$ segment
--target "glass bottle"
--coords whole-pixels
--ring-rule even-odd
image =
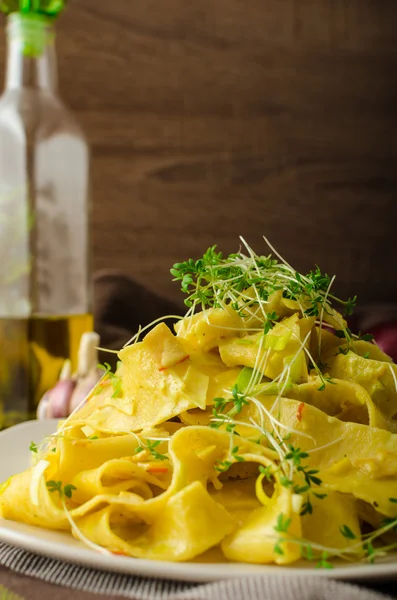
[[[73,116],[58,97],[54,22],[50,10],[61,10],[63,2],[52,0],[20,0],[27,11],[12,12],[16,0],[0,0],[0,8],[9,13],[7,29],[8,43],[5,90],[0,99],[0,428],[34,417],[37,405],[43,393],[55,384],[64,362],[68,357],[76,367],[78,346],[83,333],[92,329],[89,283],[89,202],[89,150],[84,134]]]

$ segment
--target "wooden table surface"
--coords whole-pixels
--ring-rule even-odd
[[[363,300],[397,300],[397,279],[394,275],[394,231],[397,220],[397,2],[391,0],[132,0],[73,0],[59,21],[58,51],[62,95],[84,125],[93,146],[93,216],[95,268],[119,267],[146,285],[171,298],[179,297],[178,285],[172,284],[169,269],[174,261],[198,255],[215,242],[226,251],[236,250],[238,234],[244,234],[259,251],[266,251],[261,239],[263,232],[298,268],[307,269],[315,262],[337,276],[342,294],[359,293]]]

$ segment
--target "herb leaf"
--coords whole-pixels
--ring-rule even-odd
[[[333,566],[328,560],[327,562],[328,557],[328,553],[327,552],[323,552],[321,556],[321,560],[316,564],[316,568],[320,568],[331,569],[333,568]]]
[[[46,485],[50,493],[58,493],[60,498],[65,497],[71,500],[73,492],[77,489],[74,485],[70,484],[63,485],[62,481],[49,480]]]
[[[343,536],[348,539],[356,539],[356,536],[350,528],[346,525],[342,525],[340,528],[340,531]]]
[[[30,452],[34,453],[38,453],[38,447],[36,443],[32,441],[29,448]]]
[[[279,555],[284,555],[284,552],[280,545],[280,541],[277,541],[273,549],[274,553],[278,554]]]
[[[277,518],[277,523],[275,527],[274,525],[274,530],[280,533],[287,533],[290,525],[292,521],[291,518],[288,518],[284,517],[283,513],[280,513]]]
[[[72,497],[73,492],[77,489],[74,485],[70,484],[66,484],[68,485],[65,485],[63,491],[65,496],[69,499],[73,498]]]

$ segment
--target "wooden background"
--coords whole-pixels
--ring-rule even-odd
[[[174,261],[198,255],[215,242],[226,252],[238,249],[238,234],[245,235],[258,252],[267,252],[261,237],[265,233],[285,256],[299,268],[308,269],[316,262],[329,272],[336,272],[342,294],[359,293],[363,300],[397,301],[395,250],[397,215],[397,2],[393,0],[73,0],[59,22],[58,48],[62,95],[85,127],[93,148],[93,215],[95,268],[119,267],[152,289],[171,298],[179,297],[178,286],[172,283],[168,271]]]

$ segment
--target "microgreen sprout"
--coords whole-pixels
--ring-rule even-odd
[[[328,569],[332,569],[335,567],[327,560],[329,555],[328,554],[326,551],[323,551],[321,555],[321,557],[320,561],[316,564],[316,568],[323,568]]]
[[[266,316],[266,320],[263,327],[264,331],[264,334],[267,335],[271,329],[273,329],[276,322],[278,321],[279,317],[275,311],[271,311],[273,312],[267,314]]]
[[[122,381],[119,376],[112,372],[111,367],[109,363],[105,362],[104,364],[98,364],[97,367],[98,369],[103,371],[104,373],[103,377],[102,377],[101,381],[109,379],[113,387],[113,393],[111,398],[119,398],[122,394]],[[99,393],[101,390],[100,383],[97,385],[95,393]]]
[[[288,532],[288,529],[292,521],[290,518],[286,518],[282,513],[278,515],[277,519],[277,523],[275,527],[274,526],[274,530],[281,533]]]
[[[288,530],[293,520],[284,516],[283,513],[280,513],[277,518],[276,524],[274,527],[274,531],[278,533],[288,533]],[[284,551],[281,547],[281,543],[284,541],[285,537],[279,537],[276,542],[273,548],[274,553],[280,555],[284,555]]]
[[[250,310],[260,306],[263,315],[263,329],[267,334],[279,317],[274,311],[266,312],[266,305],[272,293],[280,291],[284,297],[298,302],[303,308],[305,316],[319,316],[322,307],[328,315],[334,314],[330,301],[335,301],[343,306],[346,314],[351,314],[356,302],[356,296],[344,301],[329,293],[331,278],[326,274],[322,273],[318,266],[306,275],[302,275],[297,272],[276,253],[270,243],[267,243],[277,256],[257,256],[242,237],[242,243],[248,251],[248,256],[241,251],[225,257],[213,246],[198,260],[188,259],[187,261],[174,264],[171,273],[175,281],[180,282],[182,291],[187,295],[185,303],[188,307],[198,306],[204,307],[224,307],[229,305],[246,318]],[[261,310],[254,313],[259,317]],[[248,294],[249,289],[254,292]]]
[[[73,492],[77,489],[74,485],[70,484],[62,485],[64,484],[60,481],[49,480],[46,484],[48,489],[50,493],[58,493],[60,498],[62,499],[65,497],[71,500]]]
[[[137,446],[135,449],[134,454],[139,454],[145,451],[148,451],[150,455],[154,460],[161,461],[168,460],[168,456],[164,454],[159,453],[156,449],[161,443],[164,440],[154,439],[146,439],[146,442],[141,441],[141,445]]]
[[[217,462],[214,467],[215,470],[222,473],[228,470],[232,464],[232,461],[228,460],[224,460],[226,461],[217,461]]]
[[[356,536],[350,528],[346,525],[343,525],[340,527],[340,531],[343,536],[348,539],[356,539]]]
[[[231,467],[233,463],[238,462],[243,462],[245,461],[244,457],[239,454],[239,446],[236,445],[230,448],[229,455],[227,459],[223,461],[218,460],[215,464],[214,469],[221,473],[227,471]],[[231,438],[230,439],[233,444],[233,436],[234,432],[232,432]]]
[[[259,472],[265,476],[265,477],[268,481],[272,481],[273,477],[273,468],[271,465],[267,466],[259,465]]]

